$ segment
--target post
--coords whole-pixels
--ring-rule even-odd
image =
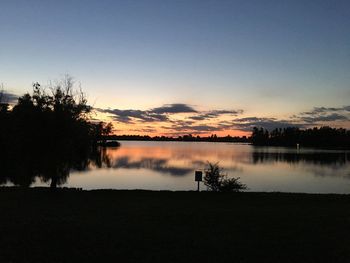
[[[197,190],[199,193],[200,189],[200,181],[202,181],[202,171],[195,171],[195,182],[196,180],[198,184],[197,186]]]

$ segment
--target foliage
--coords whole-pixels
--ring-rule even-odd
[[[208,162],[208,166],[206,170],[205,169],[204,183],[211,191],[218,192],[235,192],[247,189],[246,185],[241,183],[239,180],[241,178],[230,178],[225,174],[222,173],[222,169],[219,167],[218,163],[212,163]]]
[[[106,138],[111,134],[113,129],[113,125],[110,123],[99,122],[95,124],[92,131],[97,141],[102,141],[100,142],[104,143],[106,142]]]
[[[38,175],[44,182],[51,182],[51,187],[55,188],[58,185],[65,182],[71,169],[81,170],[88,166],[91,154],[96,153],[97,140],[111,132],[112,128],[111,124],[97,123],[90,122],[91,106],[88,105],[86,97],[82,91],[73,89],[73,79],[68,76],[55,85],[45,89],[38,83],[34,83],[32,94],[27,93],[20,97],[17,102],[11,109],[7,107],[0,111],[0,144],[1,148],[0,155],[2,169],[7,171],[6,175],[15,184],[29,186]],[[14,162],[21,163],[17,167]],[[2,168],[8,164],[8,169]]]
[[[325,147],[350,147],[350,131],[342,128],[333,128],[326,126],[321,128],[316,127],[308,129],[301,129],[297,127],[278,128],[273,130],[270,132],[264,128],[260,128],[254,127],[252,134],[252,143],[255,145],[270,145],[275,146],[279,145],[284,146],[294,146],[298,144],[302,146]]]
[[[221,181],[220,190],[222,192],[227,192],[238,191],[247,189],[247,186],[239,181],[240,177],[236,178],[228,178],[226,175],[225,178]]]
[[[212,164],[213,163],[208,162],[208,168],[205,170],[204,183],[211,191],[219,191],[221,186],[222,180],[224,176],[221,173],[221,171],[218,165],[218,163]]]

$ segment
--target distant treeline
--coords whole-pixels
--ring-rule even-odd
[[[206,137],[194,136],[190,134],[188,135],[180,136],[176,137],[158,136],[153,136],[143,135],[145,136],[137,135],[114,135],[108,136],[104,139],[109,140],[123,140],[144,141],[181,141],[202,142],[234,142],[247,143],[251,142],[249,137],[244,136],[240,137],[236,136],[232,137],[233,136],[218,137],[218,136],[214,134]]]
[[[350,148],[350,131],[342,128],[332,128],[327,126],[318,128],[318,127],[307,129],[300,129],[296,127],[281,128],[275,129],[270,132],[264,128],[260,128],[254,127],[252,134],[251,140],[254,145],[279,146],[296,146],[298,143],[300,146],[321,147],[329,147]]]
[[[214,134],[210,136],[199,136],[187,135],[175,137],[140,135],[112,135],[103,137],[105,140],[122,141],[122,140],[145,141],[179,141],[202,142],[216,142],[251,143],[254,145],[269,146],[292,146],[294,147],[298,144],[304,147],[315,147],[346,148],[350,148],[350,131],[342,128],[333,128],[327,126],[318,128],[318,127],[307,129],[302,129],[295,127],[279,128],[269,131],[263,128],[254,127],[251,136],[229,136],[219,137]]]

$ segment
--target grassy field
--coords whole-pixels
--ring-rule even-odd
[[[350,262],[350,195],[321,195],[270,193],[245,193],[171,192],[97,190],[93,191],[60,190],[52,193],[47,189],[32,189],[0,188],[0,262],[175,262]]]

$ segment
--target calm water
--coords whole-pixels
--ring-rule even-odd
[[[90,165],[89,170],[81,172],[72,171],[68,181],[64,186],[73,187],[81,187],[85,189],[98,189],[102,188],[125,189],[179,190],[193,190],[197,188],[194,180],[194,170],[204,170],[207,162],[218,162],[229,176],[240,177],[242,182],[248,185],[250,191],[276,191],[322,193],[350,193],[350,151],[323,150],[309,149],[294,149],[279,147],[256,147],[249,145],[222,143],[188,142],[144,142],[122,141],[122,146],[118,148],[107,148],[103,154],[106,164],[100,169]],[[201,189],[206,189],[202,183]]]

